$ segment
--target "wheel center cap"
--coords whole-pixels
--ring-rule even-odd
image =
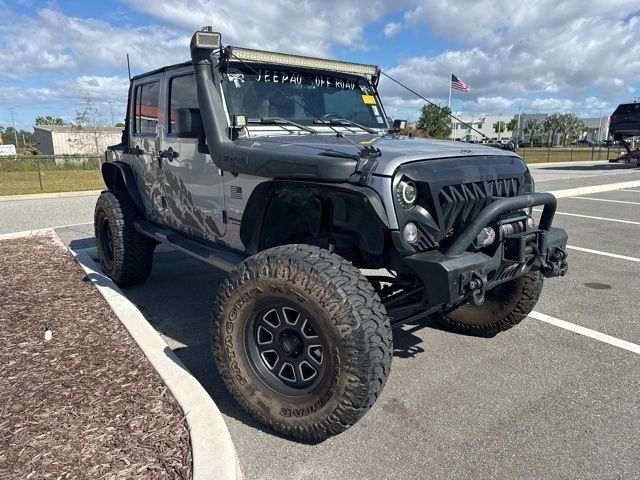
[[[298,349],[301,343],[297,335],[286,335],[281,339],[280,344],[283,351],[287,354],[294,354]]]

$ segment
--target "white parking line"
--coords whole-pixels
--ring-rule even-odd
[[[567,248],[573,250],[605,256],[625,260],[640,263],[640,258],[627,256],[611,253],[590,249],[586,248],[567,245]]]
[[[640,190],[626,189],[623,190],[626,192],[633,192],[640,193]]]
[[[560,212],[556,211],[555,214],[558,215],[574,216],[575,217],[585,218],[599,220],[615,222],[636,225],[640,225],[640,222],[618,219],[594,216],[584,215],[564,212]],[[540,212],[544,211],[541,209],[533,209],[533,211]]]
[[[536,319],[573,332],[611,345],[640,355],[640,345],[616,338],[591,329],[558,319],[553,317],[539,312],[533,311],[529,314],[529,316]]]
[[[625,201],[609,199],[604,199],[589,197],[569,197],[567,198],[574,199],[585,200],[596,201],[609,202],[614,203],[629,204],[636,205],[640,205],[640,202]]]
[[[605,192],[623,189],[627,189],[640,187],[640,180],[636,181],[632,181],[598,185],[550,191],[556,198],[562,198],[585,195]],[[537,184],[541,182],[536,182]]]

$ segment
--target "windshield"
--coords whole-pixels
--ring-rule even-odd
[[[367,78],[338,73],[310,71],[285,67],[270,67],[262,65],[242,66],[233,63],[223,77],[223,89],[229,114],[245,114],[250,122],[258,122],[262,119],[277,117],[305,125],[321,124],[318,119],[329,122],[333,119],[343,119],[360,124],[366,127],[380,129],[387,128],[383,113],[374,89]]]

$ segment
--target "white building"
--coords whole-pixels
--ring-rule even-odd
[[[600,118],[581,118],[587,128],[587,131],[582,138],[591,141],[599,141],[608,139],[609,126],[610,116],[604,116]]]
[[[87,127],[38,125],[34,127],[34,135],[39,152],[46,155],[75,155],[80,154],[103,155],[107,146],[120,143],[122,134],[122,127]]]
[[[479,142],[485,139],[479,132],[481,132],[489,138],[496,141],[505,140],[509,140],[516,134],[506,130],[498,134],[494,129],[494,125],[501,121],[506,124],[515,117],[512,115],[478,115],[474,116],[462,115],[455,115],[462,121],[452,120],[452,139],[469,142]]]
[[[462,122],[452,120],[452,139],[457,140],[471,142],[479,142],[483,140],[483,136],[469,128],[465,123],[480,131],[490,139],[498,141],[515,140],[516,135],[520,141],[528,140],[530,136],[523,131],[528,119],[539,119],[544,120],[550,114],[541,114],[521,113],[519,128],[514,131],[510,131],[506,130],[498,135],[494,129],[494,125],[501,121],[507,124],[513,119],[518,119],[518,115],[479,115],[475,116],[461,115],[456,115]],[[584,140],[595,141],[606,140],[608,137],[609,123],[610,117],[604,116],[601,118],[580,118],[584,123],[588,130],[579,138]],[[561,136],[558,132],[554,144],[559,144],[561,141]]]

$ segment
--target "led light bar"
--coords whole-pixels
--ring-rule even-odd
[[[362,75],[378,76],[378,66],[361,64],[310,57],[278,53],[235,47],[227,47],[232,61],[235,57],[246,62],[255,62],[282,65],[294,67],[303,67],[310,68]]]

